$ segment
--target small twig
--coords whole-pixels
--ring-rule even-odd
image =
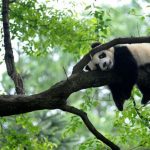
[[[133,150],[138,148],[142,146],[143,145],[139,145],[139,146],[134,147],[128,150]]]
[[[66,76],[67,80],[68,80],[67,72],[64,66],[63,65],[63,70]]]
[[[61,110],[72,113],[73,114],[80,116],[86,126],[95,136],[95,137],[104,143],[108,146],[113,150],[120,150],[120,148],[112,142],[105,137],[99,132],[98,132],[89,119],[87,115],[88,114],[83,111],[72,106],[67,105],[63,105],[65,106],[60,107]]]
[[[136,103],[134,99],[135,98],[132,98],[133,102],[134,108],[137,114],[142,121],[146,126],[147,127],[150,129],[150,126],[148,124],[149,120],[143,116],[141,114],[139,111],[140,110],[136,107]]]
[[[138,36],[140,36],[139,24],[137,22],[137,28]]]

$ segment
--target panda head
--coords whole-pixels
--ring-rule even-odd
[[[97,53],[92,57],[91,56],[91,61],[85,66],[85,70],[89,71],[96,70],[106,71],[112,69],[114,64],[114,48],[111,48],[107,50],[103,50]]]
[[[93,56],[91,62],[92,60],[92,62],[96,67],[96,69],[100,69],[100,70],[104,71],[112,69],[114,62],[114,53],[113,55],[112,51],[108,50],[105,50],[101,51],[97,53]]]

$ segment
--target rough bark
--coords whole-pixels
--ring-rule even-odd
[[[98,87],[102,86],[107,85],[117,80],[119,83],[121,79],[110,71],[108,72],[100,72],[94,71],[92,72],[82,73],[74,74],[67,79],[68,80],[61,81],[57,83],[47,90],[43,92],[34,95],[28,96],[22,95],[24,96],[18,95],[1,95],[0,98],[0,116],[6,116],[23,113],[30,112],[35,110],[48,109],[59,109],[59,108],[67,103],[67,98],[73,93],[78,91],[82,89],[86,89],[92,87]],[[140,70],[139,73],[139,77],[138,82],[141,82],[150,86],[150,78],[145,71],[146,70]]]

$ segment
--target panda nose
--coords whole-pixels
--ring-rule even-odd
[[[103,64],[104,69],[107,65],[107,63],[105,61]]]

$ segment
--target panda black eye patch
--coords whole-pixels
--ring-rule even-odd
[[[100,59],[104,58],[105,56],[106,58],[106,54],[105,53],[101,53],[99,56]]]
[[[87,65],[85,68],[85,70],[90,71],[91,71],[90,67]]]

